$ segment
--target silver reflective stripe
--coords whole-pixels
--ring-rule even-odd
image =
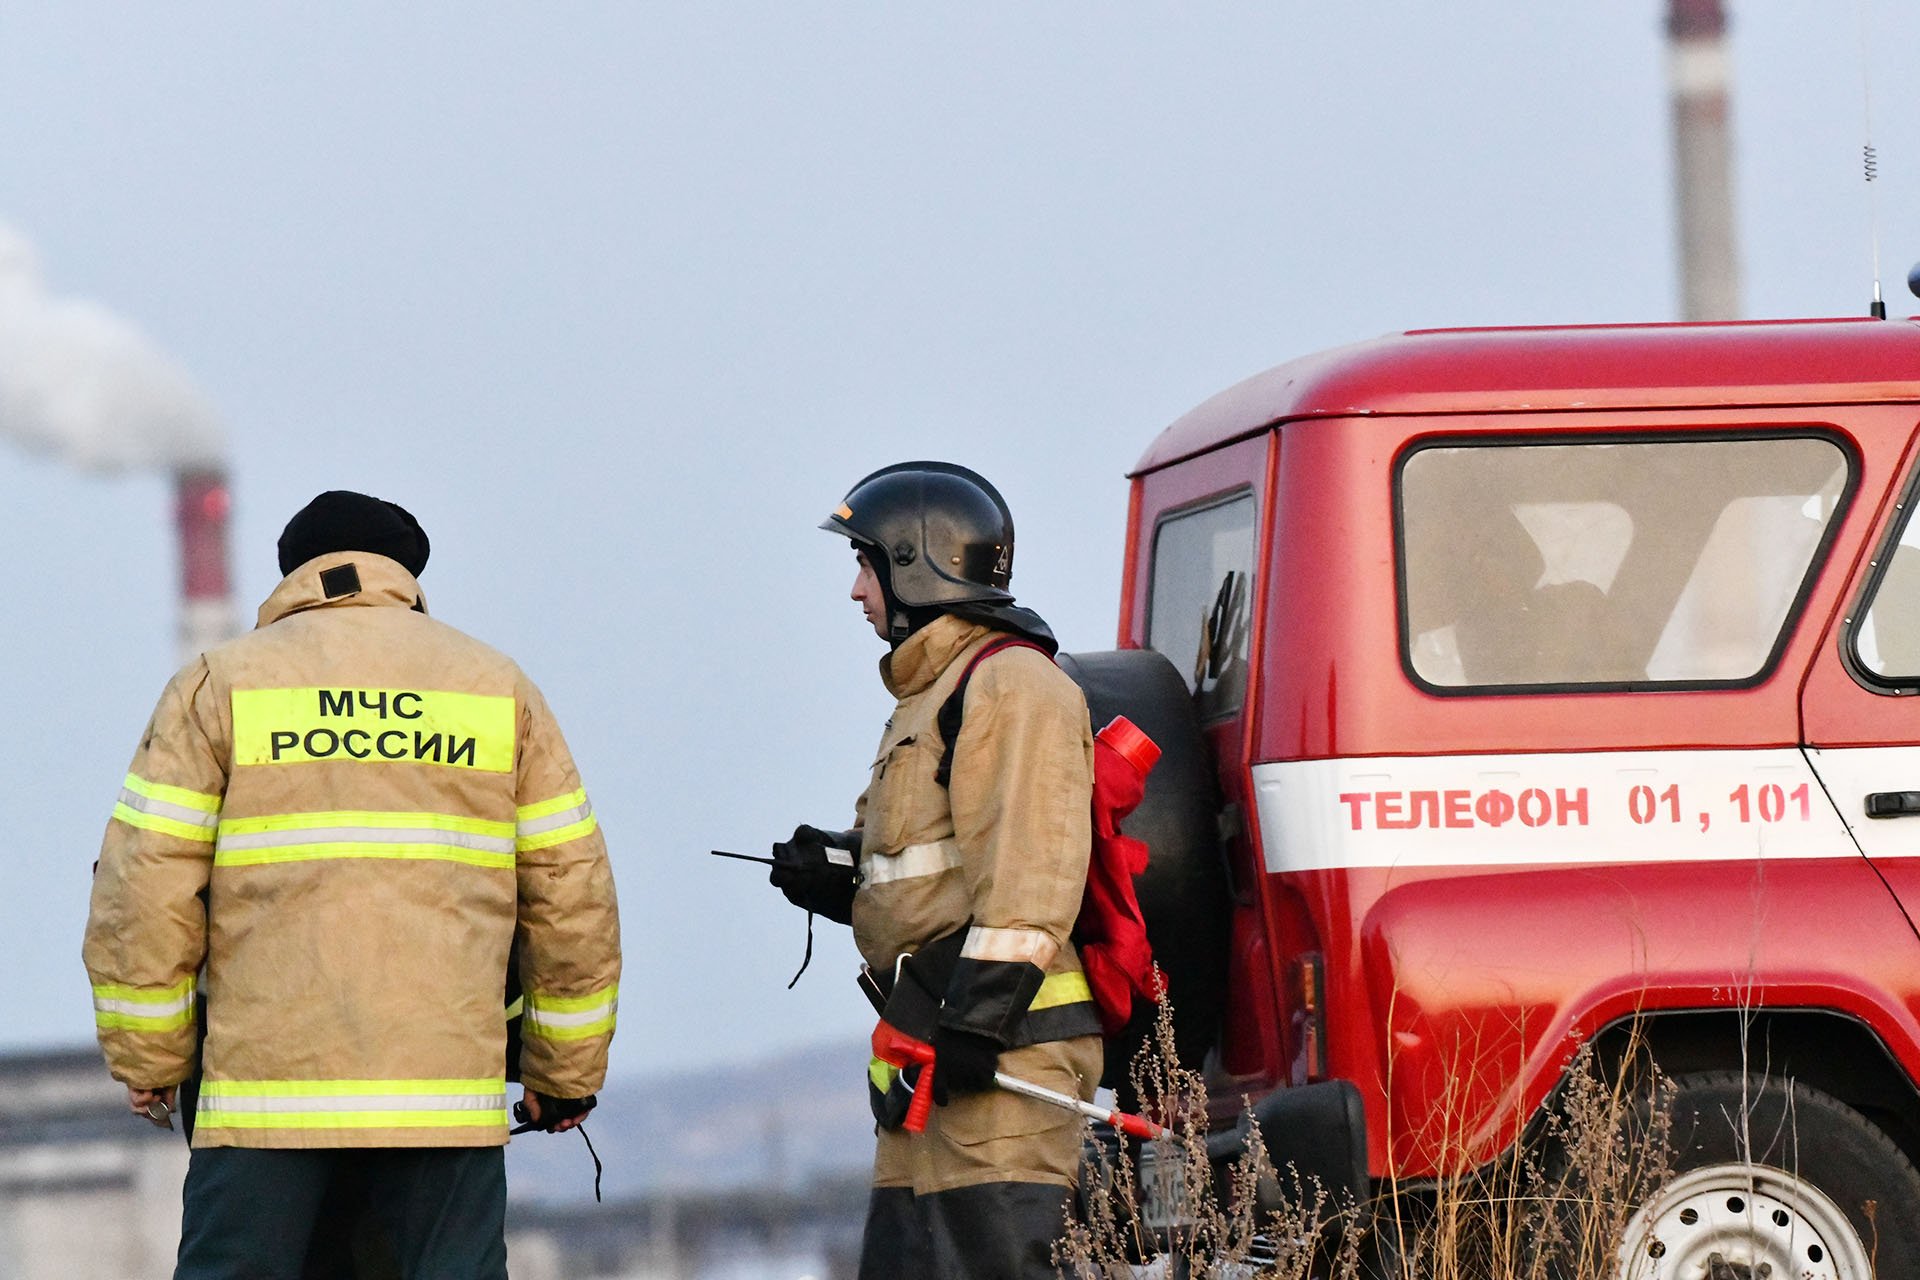
[[[224,851],[340,843],[406,845],[435,845],[511,855],[516,850],[513,836],[494,836],[426,827],[383,828],[375,827],[333,827],[222,834],[218,840],[218,849]]]
[[[536,1005],[527,1009],[525,1015],[528,1021],[538,1025],[555,1027],[578,1026],[600,1021],[615,1013],[618,1001],[611,999],[591,1009],[567,1012],[558,1012],[541,1009]]]
[[[131,810],[198,827],[215,828],[220,820],[217,814],[209,813],[143,795],[123,787],[117,801]]]
[[[961,952],[961,958],[991,961],[1027,962],[1045,968],[1058,951],[1058,943],[1045,931],[1027,928],[998,928],[975,925],[970,928]]]
[[[957,842],[950,838],[936,842],[907,846],[895,855],[876,854],[862,859],[862,882],[869,886],[933,875],[958,867],[961,861]]]
[[[190,986],[185,993],[173,998],[162,1001],[150,1001],[94,997],[93,1004],[97,1012],[116,1013],[145,1018],[161,1018],[184,1011],[194,1002],[194,992]]]
[[[592,815],[593,811],[590,801],[584,801],[579,805],[535,819],[520,821],[517,826],[518,835],[523,837],[541,834],[581,821]]]
[[[250,1112],[255,1113],[407,1111],[459,1112],[504,1110],[506,1103],[505,1092],[493,1095],[425,1095],[419,1094],[320,1096],[202,1096],[198,1106],[204,1111]]]

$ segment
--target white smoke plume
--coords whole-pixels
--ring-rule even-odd
[[[224,432],[211,407],[180,368],[128,321],[90,301],[47,295],[36,254],[27,238],[0,222],[0,435],[92,470],[181,469],[218,464],[224,453]]]

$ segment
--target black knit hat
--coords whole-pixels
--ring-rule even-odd
[[[392,558],[418,578],[429,559],[429,539],[413,516],[399,505],[356,492],[335,490],[318,495],[289,521],[278,541],[279,566],[283,576],[316,557],[339,551],[364,551]]]

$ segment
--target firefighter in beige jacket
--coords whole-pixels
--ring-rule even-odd
[[[428,616],[415,575],[426,561],[426,536],[402,509],[354,493],[325,493],[291,522],[280,546],[285,577],[260,610],[257,630],[194,660],[170,682],[141,741],[109,824],[95,878],[84,950],[107,1064],[135,1102],[167,1101],[199,1057],[202,1073],[180,1275],[230,1274],[213,1264],[196,1270],[194,1249],[231,1251],[233,1234],[292,1234],[303,1242],[311,1222],[261,1226],[257,1201],[300,1196],[333,1166],[236,1156],[231,1151],[427,1149],[424,1161],[480,1148],[477,1192],[485,1221],[459,1231],[483,1237],[484,1252],[445,1268],[450,1274],[505,1275],[496,1202],[505,1194],[498,1149],[508,1140],[503,992],[510,951],[515,951],[525,998],[520,1078],[535,1107],[573,1117],[602,1083],[614,1021],[620,960],[614,890],[602,836],[562,736],[539,692],[510,659]],[[403,1262],[451,1224],[405,1220],[388,1220]],[[195,1002],[206,995],[206,1040],[197,1045]],[[278,1274],[252,1255],[239,1274]]]
[[[940,1011],[932,1034],[935,1107],[923,1134],[902,1130],[887,1104],[905,1089],[892,1069],[877,1061],[870,1072],[880,1126],[860,1279],[997,1280],[1054,1276],[1050,1255],[1078,1169],[1081,1125],[1072,1114],[994,1087],[994,1070],[1090,1099],[1101,1070],[1100,1023],[1070,935],[1084,895],[1089,854],[1093,745],[1086,704],[1078,687],[1050,661],[1056,643],[1043,622],[1008,594],[1014,533],[1004,501],[982,477],[950,464],[922,462],[888,468],[860,482],[824,526],[853,540],[861,563],[853,594],[893,651],[881,662],[881,677],[898,702],[882,736],[854,831],[840,836],[804,827],[776,853],[775,879],[798,904],[850,921],[859,950],[874,972],[892,976],[902,955],[953,955],[939,965]],[[812,850],[836,844],[857,849],[857,866],[836,879],[832,855]]]

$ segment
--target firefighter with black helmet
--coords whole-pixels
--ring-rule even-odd
[[[1012,514],[992,484],[963,466],[924,460],[887,467],[859,481],[821,527],[851,540],[860,565],[851,594],[889,647],[879,674],[899,702],[888,721],[851,832],[804,827],[775,849],[771,879],[795,904],[851,925],[863,958],[884,983],[897,973],[901,956],[918,957],[923,978],[938,955],[932,1088],[936,1104],[923,1133],[901,1129],[898,1100],[912,1082],[878,1059],[869,1072],[880,1127],[859,1277],[1051,1278],[1051,1245],[1060,1235],[1080,1156],[1080,1124],[1064,1111],[994,1088],[995,1069],[1071,1094],[1090,1098],[1101,1069],[1100,1024],[1070,934],[1086,887],[1093,746],[1084,696],[1050,659],[1058,644],[1039,614],[1016,604],[1010,589],[1014,546]]]

